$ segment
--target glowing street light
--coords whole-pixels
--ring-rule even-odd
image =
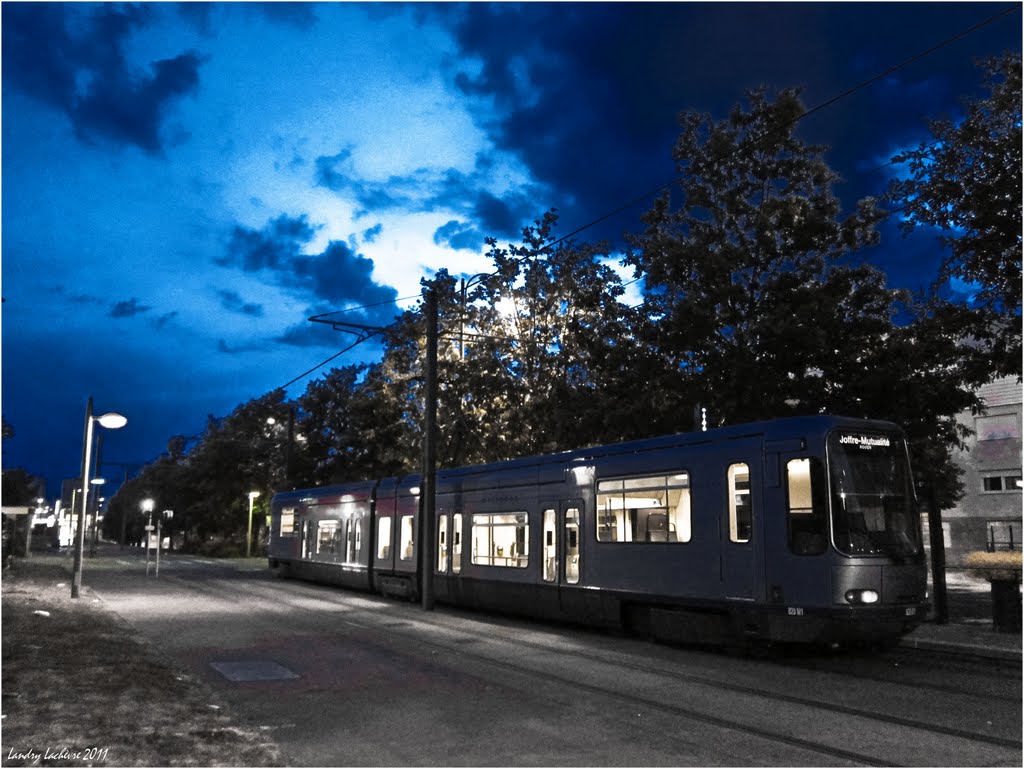
[[[146,574],[149,575],[150,559],[150,550],[152,526],[152,512],[156,502],[151,498],[145,498],[140,503],[140,508],[142,513],[148,516],[147,520],[147,524],[145,528],[146,548]]]
[[[94,399],[90,396],[87,403],[87,409],[83,447],[81,485],[81,506],[78,520],[76,537],[77,541],[74,557],[73,576],[71,591],[71,598],[79,598],[82,578],[82,566],[85,532],[85,518],[87,513],[90,479],[89,479],[93,432],[93,423],[97,422],[106,429],[118,429],[124,427],[127,423],[127,418],[120,414],[110,412],[95,418],[92,413]]]
[[[246,540],[246,558],[248,558],[252,555],[253,545],[253,501],[259,496],[259,492],[249,492],[249,534]]]

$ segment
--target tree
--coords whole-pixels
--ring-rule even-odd
[[[971,321],[971,333],[985,344],[992,361],[992,376],[1021,375],[1022,200],[1021,195],[1021,54],[1008,53],[983,62],[987,96],[966,105],[966,115],[959,123],[949,119],[934,120],[929,125],[934,140],[896,156],[893,161],[907,164],[909,177],[893,181],[888,194],[904,217],[901,226],[906,234],[922,227],[937,228],[948,253],[941,265],[940,280],[958,279],[977,289]]]
[[[794,123],[804,111],[797,90],[789,89],[771,101],[763,90],[749,92],[747,108],[736,106],[727,119],[717,122],[707,115],[684,113],[680,119],[682,129],[674,150],[683,202],[674,210],[665,194],[645,217],[647,231],[636,240],[629,260],[646,280],[644,339],[663,357],[655,387],[668,395],[658,406],[667,431],[691,428],[692,406],[706,405],[714,423],[735,422],[817,411],[856,399],[843,385],[851,380],[847,371],[886,333],[897,293],[885,288],[883,276],[869,266],[843,266],[842,259],[876,241],[874,201],[863,201],[852,215],[840,219],[840,205],[831,188],[838,178],[823,160],[824,148],[804,144],[794,136]]]
[[[843,218],[832,187],[838,178],[823,160],[824,148],[805,145],[794,136],[794,127],[803,110],[797,90],[785,90],[772,102],[762,90],[749,93],[747,107],[737,106],[725,121],[687,112],[681,118],[682,130],[675,149],[683,202],[675,210],[664,195],[646,216],[647,231],[635,241],[629,260],[646,280],[644,340],[663,360],[647,387],[668,394],[656,406],[667,431],[689,429],[691,407],[699,402],[709,408],[712,423],[733,423],[801,414],[831,413],[894,421],[906,427],[916,467],[927,469],[941,503],[949,507],[959,494],[960,484],[950,453],[963,437],[954,417],[977,402],[971,390],[978,381],[976,354],[961,341],[964,315],[933,301],[921,301],[886,286],[885,275],[862,260],[861,250],[878,241],[874,226],[881,216],[872,199],[859,202],[854,212]]]
[[[622,396],[632,385],[625,369],[632,350],[630,311],[618,301],[624,291],[619,276],[609,265],[606,248],[571,242],[552,243],[557,216],[552,210],[523,231],[522,243],[504,248],[489,239],[494,272],[471,285],[464,302],[453,278],[443,271],[430,283],[438,296],[441,320],[439,428],[442,436],[441,463],[459,465],[554,451],[630,437],[635,426],[633,400]]]

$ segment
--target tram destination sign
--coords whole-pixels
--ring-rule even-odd
[[[845,434],[840,436],[839,441],[840,445],[847,445],[856,446],[862,449],[869,450],[880,448],[889,448],[891,445],[891,439],[887,436],[853,435]]]

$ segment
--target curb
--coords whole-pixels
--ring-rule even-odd
[[[911,638],[905,638],[900,641],[900,647],[925,651],[935,651],[960,656],[967,656],[1015,663],[1019,665],[1022,661],[1022,653],[1020,649],[1007,649],[970,643],[944,641],[931,639]]]

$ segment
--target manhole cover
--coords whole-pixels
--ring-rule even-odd
[[[268,681],[292,679],[300,677],[286,668],[276,663],[268,661],[236,661],[234,662],[218,662],[210,663],[213,668],[227,679],[234,682]]]

